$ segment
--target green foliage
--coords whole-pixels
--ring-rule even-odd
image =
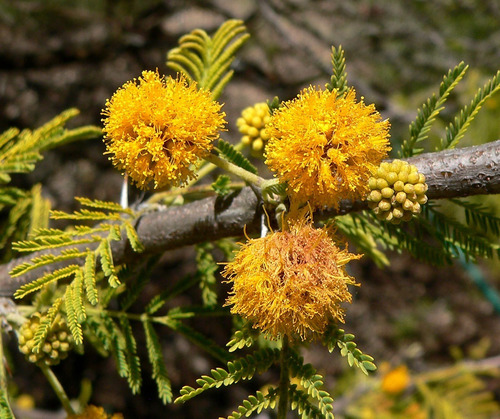
[[[242,21],[238,20],[228,20],[220,26],[212,38],[203,30],[197,29],[179,39],[179,47],[170,50],[167,56],[167,66],[176,71],[182,73],[191,81],[197,81],[199,88],[211,90],[213,99],[217,99],[221,94],[223,89],[231,79],[234,71],[229,69],[236,53],[249,37]]]
[[[244,155],[231,144],[221,139],[218,142],[217,149],[227,160],[236,165],[254,174],[257,174],[257,170]]]
[[[218,194],[216,195],[223,197],[227,195],[231,192],[231,179],[229,176],[225,175],[219,175],[216,180],[216,181],[211,184],[212,189]]]
[[[158,389],[158,395],[164,404],[172,402],[172,394],[171,385],[166,370],[162,352],[162,348],[157,335],[153,327],[149,321],[143,321],[143,325],[145,334],[149,360],[152,368],[152,377],[156,382]]]
[[[280,359],[280,351],[277,349],[261,349],[243,358],[233,361],[227,362],[227,370],[220,368],[210,370],[212,376],[204,375],[197,380],[198,388],[194,388],[190,386],[184,386],[180,391],[180,396],[174,402],[178,403],[187,401],[207,390],[213,388],[217,388],[223,385],[228,386],[243,380],[248,380],[252,378],[256,372],[261,373],[269,369],[269,367]]]
[[[333,419],[333,414],[329,413],[325,415],[321,412],[319,408],[310,403],[309,399],[309,395],[305,391],[298,389],[296,385],[290,386],[289,394],[291,405],[291,410],[297,410],[300,415],[302,419]]]
[[[500,410],[500,405],[495,400],[494,396],[487,388],[483,381],[475,374],[465,368],[456,367],[439,372],[433,376],[423,379],[416,380],[418,394],[421,399],[421,404],[425,407],[428,417],[439,419],[485,419],[494,417]]]
[[[236,330],[227,345],[229,348],[229,352],[233,352],[238,349],[241,349],[245,347],[250,347],[255,344],[256,338],[252,332],[251,324],[246,324],[241,330]]]
[[[0,419],[15,419],[14,413],[13,412],[10,406],[9,401],[6,394],[4,392],[0,391]]]
[[[405,140],[399,153],[400,157],[410,157],[419,154],[424,150],[420,146],[423,141],[428,138],[428,134],[439,113],[444,109],[444,105],[449,95],[466,73],[468,67],[462,61],[454,69],[449,71],[448,74],[443,77],[443,81],[440,85],[438,96],[434,95],[426,101],[418,111],[416,120],[409,125],[410,135],[409,140]]]
[[[455,117],[453,122],[446,128],[445,138],[442,138],[438,150],[449,149],[455,148],[459,141],[464,135],[470,124],[481,108],[485,100],[500,90],[500,71],[498,71],[495,76],[488,81],[483,87],[479,89],[469,106],[464,106],[461,110],[459,115]]]
[[[111,223],[104,222],[93,227],[77,226],[72,230],[66,231],[55,229],[42,228],[35,231],[32,239],[14,243],[14,249],[23,252],[50,250],[50,252],[34,257],[28,262],[23,263],[13,268],[10,273],[14,278],[43,268],[44,274],[33,281],[27,283],[19,288],[14,295],[17,298],[23,298],[29,294],[42,290],[49,285],[71,278],[64,292],[64,307],[68,324],[76,344],[81,344],[83,340],[82,324],[87,318],[85,305],[87,300],[93,306],[98,305],[99,293],[97,286],[98,274],[96,268],[98,259],[101,264],[101,268],[111,287],[116,288],[120,283],[113,260],[110,242],[121,239],[121,229],[125,230],[132,247],[136,249],[142,249],[130,220],[133,212],[116,204],[100,201],[92,201],[81,198],[81,204],[93,208],[97,208],[105,211],[93,211],[86,209],[70,214],[58,211],[52,213],[52,218],[85,221],[92,221],[96,219],[103,221],[111,221]],[[42,322],[35,340],[38,346],[42,344],[50,325]],[[46,321],[51,322],[63,304],[60,298],[53,303]],[[122,225],[116,224],[123,220]],[[132,384],[135,389],[137,384]],[[131,372],[137,372],[131,368]]]
[[[332,51],[331,55],[332,65],[333,70],[330,82],[325,87],[330,91],[337,89],[337,96],[342,96],[348,89],[346,68],[344,51],[340,45],[338,48],[332,47]]]
[[[497,237],[500,236],[500,218],[493,214],[492,209],[487,207],[483,204],[462,199],[452,199],[450,201],[464,209],[465,219],[467,225],[471,228],[477,229],[479,231],[484,234],[491,234]]]
[[[370,370],[370,372],[375,371],[377,367],[373,362],[374,358],[369,355],[363,354],[354,341],[354,335],[345,333],[343,329],[330,328],[325,334],[323,341],[331,353],[337,346],[340,348],[342,357],[347,357],[347,360],[350,367],[355,366],[361,370],[366,376]]]
[[[197,269],[196,276],[198,277],[200,286],[203,305],[210,307],[215,307],[217,304],[217,281],[215,274],[218,270],[218,266],[213,257],[211,251],[213,250],[213,246],[209,243],[203,243],[196,246],[197,257],[196,255]]]
[[[291,377],[297,377],[305,391],[299,390],[309,396],[305,400],[301,397],[296,400],[297,406],[300,414],[302,411],[313,412],[317,412],[321,414],[319,417],[333,419],[332,406],[333,399],[327,391],[321,389],[324,385],[322,376],[318,374],[315,368],[310,364],[304,364],[304,359],[293,352],[289,365]],[[317,406],[312,405],[311,399],[316,400]],[[293,400],[293,395],[297,390],[292,390],[291,395]],[[293,401],[292,403],[292,411],[293,410]]]
[[[238,406],[237,411],[231,412],[233,413],[226,418],[229,419],[239,419],[243,417],[247,417],[254,413],[260,414],[263,409],[267,409],[269,408],[274,409],[276,404],[278,394],[277,389],[273,388],[268,388],[266,394],[259,391],[256,392],[255,395],[251,395]]]
[[[74,141],[98,137],[102,135],[101,131],[98,127],[87,126],[69,130],[63,128],[66,122],[78,114],[78,109],[69,109],[34,131],[26,130],[21,131],[12,127],[0,135],[0,210],[7,210],[9,215],[0,221],[0,258],[5,262],[14,256],[10,245],[16,241],[23,240],[37,229],[47,227],[50,204],[49,200],[43,197],[40,185],[36,185],[28,191],[15,187],[7,186],[13,173],[28,173],[35,169],[35,164],[43,158],[41,152]]]

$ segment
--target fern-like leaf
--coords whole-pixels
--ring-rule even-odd
[[[167,56],[167,66],[178,72],[182,73],[191,81],[195,81],[200,88],[211,90],[213,100],[221,95],[222,91],[233,75],[233,71],[229,69],[237,51],[249,37],[242,21],[238,20],[228,20],[218,29],[211,39],[204,30],[197,29],[179,39],[179,47],[172,49]]]
[[[333,418],[333,414],[331,413],[333,409],[332,403],[333,399],[327,391],[321,389],[324,385],[322,376],[317,373],[316,369],[310,364],[304,364],[303,358],[294,353],[291,355],[290,370],[291,377],[296,377],[300,379],[300,383],[304,388],[309,396],[317,401],[319,409],[325,418]]]
[[[86,209],[81,209],[80,211],[76,211],[72,214],[69,214],[63,211],[55,210],[50,211],[50,217],[55,220],[65,219],[66,220],[93,221],[104,221],[102,220],[116,221],[120,220],[122,214],[113,212],[111,213],[105,213],[101,211],[94,211]]]
[[[221,139],[218,142],[217,149],[227,160],[236,165],[254,174],[257,174],[257,168],[251,164],[249,160],[239,151],[231,144]]]
[[[464,209],[466,222],[469,227],[477,228],[481,232],[484,234],[492,234],[497,237],[500,236],[500,218],[493,214],[492,209],[485,206],[481,203],[477,203],[461,199],[452,199],[450,201]]]
[[[45,316],[41,321],[35,333],[34,338],[34,342],[33,351],[38,352],[45,341],[48,334],[57,315],[58,314],[63,301],[62,298],[57,298],[52,305]]]
[[[227,363],[227,371],[221,368],[211,369],[211,376],[205,375],[197,380],[198,389],[188,386],[184,386],[180,391],[180,396],[173,402],[177,403],[184,402],[194,397],[211,388],[217,388],[223,385],[228,386],[243,380],[248,380],[252,378],[256,372],[261,373],[269,369],[269,367],[280,359],[280,350],[276,349],[263,349],[245,357]]]
[[[218,266],[211,253],[213,246],[208,243],[196,245],[196,253],[197,271],[196,275],[200,282],[200,286],[203,304],[209,307],[214,307],[217,303],[217,281],[215,275],[218,269]]]
[[[329,91],[336,89],[337,93],[337,97],[342,95],[348,90],[347,83],[347,77],[344,51],[340,45],[338,48],[332,47],[331,59],[332,63],[333,73],[330,82],[326,86]]]
[[[0,391],[0,419],[15,419],[15,417],[9,402],[8,396],[7,396],[6,392]]]
[[[145,334],[149,360],[152,368],[152,377],[156,382],[158,389],[158,395],[164,404],[172,402],[172,395],[171,384],[166,371],[164,359],[163,360],[162,348],[157,335],[153,327],[149,321],[144,321],[143,324]]]
[[[140,241],[140,240],[135,229],[132,224],[128,221],[125,221],[123,224],[127,237],[132,248],[135,252],[140,253],[144,251],[144,247]]]
[[[340,348],[342,356],[347,358],[349,366],[357,366],[364,374],[368,375],[368,372],[375,371],[377,367],[373,362],[374,358],[369,355],[363,354],[354,341],[354,335],[345,333],[343,329],[328,329],[323,338],[324,343],[328,349],[332,353],[336,346]]]
[[[468,67],[462,61],[454,69],[449,71],[444,77],[439,89],[438,96],[434,95],[426,101],[418,111],[416,120],[410,124],[410,136],[408,140],[405,140],[399,153],[400,157],[410,157],[421,153],[424,148],[417,148],[427,137],[433,123],[436,119],[438,115],[444,108],[443,106],[449,95],[466,73]]]
[[[79,266],[73,264],[56,270],[48,273],[34,281],[26,284],[22,286],[15,292],[14,297],[19,299],[23,298],[27,295],[36,291],[49,284],[74,275],[80,268]]]
[[[297,385],[291,385],[289,391],[290,405],[292,411],[297,410],[300,415],[302,419],[333,419],[333,415],[329,412],[326,416],[321,412],[319,408],[312,404],[307,393],[302,390],[297,389]]]
[[[95,273],[96,265],[96,256],[94,252],[89,251],[86,257],[83,269],[83,276],[86,294],[88,300],[92,305],[96,305],[98,302],[98,292],[96,286],[96,271]]]
[[[140,360],[137,351],[137,346],[130,323],[125,315],[120,317],[120,322],[124,337],[126,346],[126,361],[127,359],[129,373],[127,378],[129,386],[134,394],[137,394],[140,390],[142,382]]]
[[[101,243],[97,250],[98,254],[100,255],[100,259],[104,275],[108,278],[109,283],[112,288],[116,288],[121,284],[116,274],[112,253],[109,241],[105,238]]]
[[[214,341],[203,334],[188,326],[182,322],[169,316],[165,316],[162,320],[161,323],[169,327],[173,330],[181,334],[191,342],[198,346],[215,358],[223,362],[226,362],[233,357],[228,352]]]
[[[75,278],[71,285],[73,289],[72,292],[73,295],[75,312],[78,323],[84,322],[87,316],[86,314],[85,303],[83,298],[84,290],[84,276],[83,269],[79,269],[75,274]]]
[[[126,208],[122,207],[119,203],[109,201],[95,200],[90,199],[85,197],[74,197],[83,206],[114,212],[123,213],[131,215],[134,213],[130,208]]]
[[[104,327],[105,328],[100,330],[106,332],[98,335],[102,340],[105,348],[111,350],[115,359],[118,373],[121,377],[128,378],[130,374],[129,366],[126,353],[127,349],[126,343],[121,330],[113,319],[105,312],[101,312],[100,319]]]
[[[64,297],[65,307],[68,326],[74,339],[76,345],[82,344],[83,340],[83,334],[81,326],[78,320],[77,311],[75,307],[77,303],[74,293],[74,289],[72,285],[68,285],[66,289]]]
[[[34,258],[29,261],[16,266],[11,270],[9,274],[13,277],[20,276],[28,272],[53,263],[74,259],[84,257],[87,252],[82,252],[75,248],[65,249],[58,255],[49,254],[45,254]]]
[[[277,389],[273,388],[268,388],[266,394],[259,391],[256,392],[255,395],[251,395],[238,406],[237,411],[233,411],[226,419],[240,419],[243,417],[247,417],[254,413],[260,414],[262,410],[267,409],[274,409],[278,398],[278,393]]]
[[[237,350],[237,349],[241,349],[245,347],[251,347],[255,342],[255,337],[251,333],[250,327],[246,326],[241,330],[236,330],[231,339],[227,344],[229,352],[233,352]]]
[[[451,149],[455,148],[459,141],[464,135],[470,124],[486,100],[488,98],[500,89],[500,69],[494,77],[487,82],[482,89],[479,89],[469,106],[464,106],[460,112],[459,116],[455,117],[454,121],[446,128],[445,137],[441,139],[441,143],[437,150]]]

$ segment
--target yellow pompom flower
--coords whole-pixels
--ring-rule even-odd
[[[252,322],[254,327],[260,329],[273,339],[287,335],[290,339],[311,340],[320,336],[332,320],[343,321],[344,312],[340,305],[343,302],[351,302],[352,297],[348,289],[348,284],[355,284],[354,279],[346,273],[345,266],[350,260],[357,259],[362,256],[348,253],[347,249],[339,250],[326,229],[315,229],[309,221],[300,220],[289,225],[288,231],[274,232],[264,237],[250,240],[241,247],[234,260],[226,265],[223,275],[234,285],[225,305],[231,305],[231,312],[240,315]]]
[[[127,174],[140,188],[145,189],[152,184],[154,188],[169,186],[179,186],[196,176],[194,165],[213,148],[213,141],[217,139],[225,123],[225,113],[221,111],[221,105],[212,99],[209,92],[205,90],[198,90],[195,84],[189,84],[181,75],[177,79],[160,77],[157,72],[144,71],[141,77],[128,82],[115,92],[111,99],[107,100],[103,115],[104,128],[106,147],[114,166]]]
[[[341,199],[363,199],[368,191],[368,180],[370,176],[390,150],[389,139],[389,122],[381,117],[373,105],[366,106],[363,101],[357,102],[353,88],[337,98],[337,91],[320,90],[311,86],[301,92],[296,99],[284,103],[280,109],[274,112],[266,129],[270,137],[266,150],[266,163],[288,187],[288,193],[291,199],[301,203],[309,202],[313,208],[330,207],[338,207]]]

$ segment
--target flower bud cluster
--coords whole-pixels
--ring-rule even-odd
[[[269,137],[265,127],[271,118],[269,108],[267,103],[262,102],[246,108],[242,112],[241,117],[238,118],[236,122],[238,129],[243,135],[241,140],[244,145],[250,146],[254,152],[263,153],[264,147]]]
[[[417,167],[400,160],[395,160],[390,163],[386,162],[381,163],[373,177],[369,178],[369,186],[371,191],[368,196],[369,207],[373,210],[379,219],[388,221],[394,224],[398,224],[402,221],[408,221],[412,218],[414,214],[419,214],[421,210],[421,206],[427,202],[427,197],[425,194],[428,188],[423,174],[419,173]]]
[[[62,360],[67,357],[68,353],[73,347],[73,339],[64,319],[58,315],[54,320],[49,332],[43,344],[38,349],[38,351],[35,350],[35,334],[45,316],[35,313],[30,319],[21,326],[18,338],[20,351],[24,354],[29,361],[38,365],[56,365]]]

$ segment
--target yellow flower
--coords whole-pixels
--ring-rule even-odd
[[[239,250],[233,261],[227,264],[223,274],[234,285],[225,305],[232,305],[231,312],[237,314],[253,322],[254,327],[259,328],[273,339],[286,335],[292,339],[311,340],[319,336],[332,320],[343,321],[344,312],[339,304],[343,302],[351,302],[352,297],[348,289],[348,284],[355,284],[354,279],[345,272],[345,266],[351,259],[357,259],[362,256],[350,254],[346,249],[340,250],[335,244],[326,229],[315,229],[309,221],[300,220],[290,224],[288,231],[274,232],[263,238],[251,239]]]
[[[88,405],[82,413],[68,416],[68,419],[123,419],[123,415],[120,413],[116,413],[112,415],[105,412],[104,408],[92,405]]]
[[[115,92],[111,99],[106,101],[106,107],[102,112],[105,117],[103,120],[107,153],[115,166],[126,173],[140,188],[145,189],[152,183],[155,188],[166,186],[178,186],[195,177],[193,165],[212,149],[214,140],[219,137],[219,131],[223,129],[225,113],[221,112],[221,105],[212,100],[208,91],[198,90],[195,84],[189,85],[181,75],[178,79],[160,77],[157,72],[144,71],[139,79],[127,82]]]
[[[280,179],[288,184],[288,192],[291,199],[303,204],[308,200],[313,208],[328,207],[338,207],[341,199],[363,199],[368,191],[368,180],[371,174],[390,150],[388,129],[390,125],[387,120],[383,121],[373,105],[366,106],[362,101],[356,102],[353,88],[339,98],[336,91],[318,90],[313,87],[301,91],[297,99],[284,103],[282,107],[274,113],[269,124],[266,128],[270,138],[266,148],[266,164],[277,174]]]
[[[410,383],[410,377],[408,369],[404,364],[390,371],[383,376],[381,385],[384,392],[390,394],[398,394],[402,392],[407,388]]]

